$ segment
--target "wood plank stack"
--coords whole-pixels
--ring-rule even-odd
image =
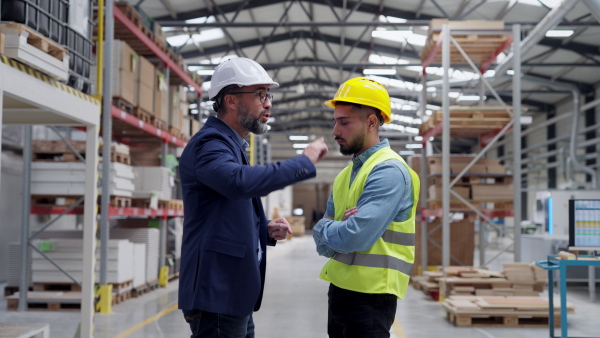
[[[501,297],[487,296],[483,297],[477,296],[452,296],[445,300],[442,305],[447,314],[447,319],[457,326],[513,327],[547,327],[549,318],[548,307],[548,300],[540,297]],[[560,327],[560,302],[554,302],[555,310],[555,316],[554,320],[556,327]],[[574,314],[574,308],[572,304],[567,303],[567,311]]]
[[[478,137],[495,131],[499,131],[503,128],[513,119],[503,106],[449,106],[450,132],[450,136],[461,137]],[[419,126],[419,135],[424,135],[439,124],[443,122],[443,110],[436,110],[430,117]]]
[[[499,48],[505,44],[508,39],[512,39],[510,35],[505,35],[500,31],[504,29],[504,21],[476,20],[452,21],[445,19],[432,19],[429,26],[428,38],[421,54],[422,61],[425,61],[441,38],[441,29],[443,24],[448,24],[451,30],[461,30],[461,32],[457,32],[451,35],[460,45],[465,52],[474,63],[478,64],[489,59]],[[450,55],[450,62],[461,64],[468,63],[455,46],[451,42]],[[441,47],[433,57],[432,63],[440,64],[442,62],[441,55]],[[479,34],[479,31],[498,31],[498,34]],[[474,31],[472,34],[468,30]]]

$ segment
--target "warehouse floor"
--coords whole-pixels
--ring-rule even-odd
[[[258,338],[313,338],[326,337],[327,295],[328,284],[316,278],[326,259],[316,256],[311,236],[307,235],[280,243],[274,248],[269,248],[267,283],[262,309],[254,315]],[[177,280],[166,289],[156,290],[140,297],[131,299],[113,307],[113,315],[95,315],[96,338],[125,337],[139,338],[166,337],[189,337],[190,331],[177,307]],[[435,337],[444,331],[444,337],[481,338],[524,338],[549,337],[548,328],[455,327],[447,321],[444,312],[439,304],[425,297],[423,293],[410,287],[406,298],[398,302],[397,320],[392,328],[392,337]],[[66,312],[6,312],[6,301],[1,301],[0,306],[0,323],[15,322],[50,322],[50,336],[54,338],[69,338],[74,336],[79,320],[79,314]],[[590,304],[586,287],[569,287],[568,300],[576,306],[575,314],[569,315],[569,336],[596,336],[600,330],[597,314],[600,310],[600,300]],[[558,328],[556,334],[561,335]]]

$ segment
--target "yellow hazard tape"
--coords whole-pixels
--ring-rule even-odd
[[[85,94],[50,77],[46,75],[13,59],[9,58],[5,56],[0,56],[0,62],[38,79],[39,80],[51,85],[64,91],[70,94],[92,103],[98,106],[101,106],[101,101],[89,95]]]

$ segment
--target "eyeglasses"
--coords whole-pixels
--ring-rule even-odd
[[[269,93],[265,91],[261,90],[262,91],[248,92],[231,92],[227,94],[239,94],[246,93],[255,94],[258,96],[259,96],[261,104],[264,104],[267,98],[272,102],[273,100],[273,94]]]

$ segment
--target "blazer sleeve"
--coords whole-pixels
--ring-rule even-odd
[[[213,137],[197,145],[195,152],[195,165],[194,169],[197,179],[216,191],[230,199],[243,199],[268,195],[270,192],[281,189],[287,186],[316,176],[316,168],[308,158],[304,155],[276,163],[263,166],[252,166],[240,163],[236,152],[242,152],[238,147],[226,141],[225,137]]]

